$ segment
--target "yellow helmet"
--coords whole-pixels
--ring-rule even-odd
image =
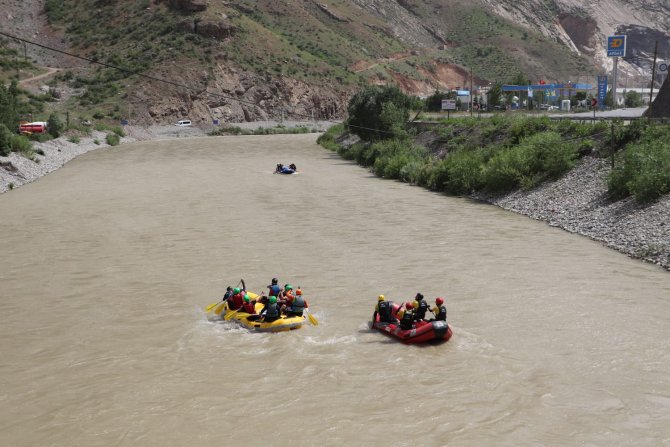
[[[414,300],[416,301],[413,301],[413,307],[416,309],[418,309],[419,305],[418,301]]]
[[[379,295],[378,297],[378,301],[383,301],[385,300],[385,296],[383,295]]]

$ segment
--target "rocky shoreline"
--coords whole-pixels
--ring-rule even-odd
[[[516,191],[505,195],[497,196],[477,195],[473,198],[486,201],[507,210],[522,214],[532,218],[603,243],[606,246],[626,254],[631,257],[655,264],[666,270],[670,270],[670,195],[666,195],[658,201],[648,205],[640,205],[631,197],[615,202],[608,201],[606,178],[611,169],[610,160],[588,156],[582,159],[574,169],[557,181],[544,184],[530,191]]]
[[[528,191],[518,191],[498,196],[479,194],[472,197],[478,200],[482,200],[507,210],[515,212],[600,242],[631,257],[652,263],[670,272],[670,194],[652,204],[645,206],[638,204],[631,198],[615,202],[608,201],[606,191],[606,177],[610,170],[610,160],[585,156],[573,170],[558,180]],[[111,147],[105,143],[105,133],[95,132],[91,135],[81,139],[77,144],[63,138],[35,144],[35,149],[43,151],[44,155],[36,155],[37,163],[13,152],[7,157],[0,157],[0,193],[33,181],[59,168],[77,156],[87,152]],[[125,130],[127,135],[121,139],[121,144],[137,141],[199,136],[206,136],[205,131],[197,128],[179,128],[172,126],[156,126],[145,128],[128,126]]]

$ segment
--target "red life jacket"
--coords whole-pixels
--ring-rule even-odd
[[[239,293],[234,295],[229,299],[229,302],[232,301],[232,307],[231,305],[232,310],[236,310],[243,306],[243,302],[244,304],[243,298],[243,294]]]
[[[243,307],[243,311],[250,314],[255,314],[255,307],[253,303],[249,302],[244,302]]]

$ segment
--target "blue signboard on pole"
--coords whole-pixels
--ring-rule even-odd
[[[618,36],[608,36],[607,41],[607,57],[625,57],[626,53],[626,35],[620,35]]]
[[[601,110],[603,110],[605,106],[605,100],[607,92],[608,77],[606,75],[597,77],[598,89],[598,102]]]

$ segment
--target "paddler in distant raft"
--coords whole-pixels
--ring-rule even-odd
[[[426,314],[430,309],[428,303],[424,299],[424,295],[420,293],[416,293],[414,304],[415,312],[415,321],[421,320],[425,320]]]
[[[287,317],[302,317],[305,309],[309,307],[307,302],[303,295],[302,290],[299,286],[295,292],[295,296],[291,293],[286,295],[286,301],[284,309]]]
[[[415,320],[415,315],[413,311],[414,305],[410,302],[406,302],[400,306],[400,308],[397,313],[397,317],[398,317],[400,321],[399,325],[401,330],[409,330],[413,329]]]
[[[436,306],[430,310],[436,318],[429,320],[430,321],[445,321],[446,323],[447,317],[447,309],[444,303],[444,299],[441,297],[436,297],[435,302]]]
[[[292,162],[289,166],[285,166],[281,163],[278,163],[274,172],[276,174],[292,174],[296,172],[297,172],[297,168],[295,164],[293,163]]]
[[[373,325],[376,320],[377,315],[379,315],[379,321],[382,323],[389,323],[398,324],[398,320],[394,317],[392,313],[393,305],[393,301],[386,301],[384,295],[378,295],[378,300],[372,319]]]
[[[246,286],[244,280],[240,279],[241,284],[242,288],[237,287],[233,289],[233,295],[227,300],[229,310],[239,310],[243,306],[244,302],[244,297],[246,294]]]

